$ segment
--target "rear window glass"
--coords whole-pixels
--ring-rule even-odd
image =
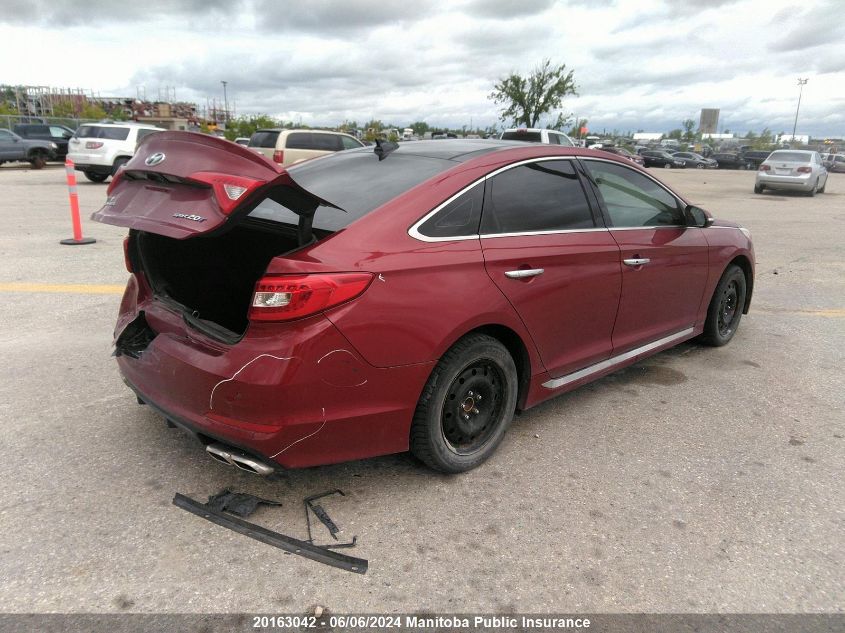
[[[258,131],[253,134],[250,139],[248,145],[249,147],[268,148],[275,148],[276,142],[280,132],[278,131]]]
[[[76,138],[95,138],[111,140],[127,140],[129,133],[129,127],[106,127],[91,125],[81,125],[76,132]]]
[[[541,142],[541,132],[515,131],[510,131],[502,133],[502,140],[514,140],[532,142]]]
[[[811,155],[807,153],[780,151],[776,151],[769,156],[769,159],[774,161],[797,162],[802,162],[806,163],[811,161]]]
[[[397,196],[441,172],[457,165],[453,161],[409,154],[401,154],[401,147],[381,162],[371,148],[341,153],[316,161],[307,161],[289,168],[288,172],[297,184],[310,193],[340,208],[325,206],[318,207],[313,222],[313,228],[336,232]],[[291,224],[298,224],[298,216],[292,211],[272,200],[265,200],[250,213],[251,217]]]

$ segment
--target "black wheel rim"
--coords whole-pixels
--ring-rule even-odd
[[[724,337],[730,335],[733,329],[735,320],[738,313],[739,290],[738,283],[734,280],[729,283],[725,289],[720,300],[718,315],[718,326],[719,334]]]
[[[460,455],[469,455],[481,449],[493,436],[501,421],[503,411],[506,382],[503,371],[491,360],[483,359],[475,361],[464,368],[450,385],[444,400],[441,416],[441,427],[444,440],[451,451]]]

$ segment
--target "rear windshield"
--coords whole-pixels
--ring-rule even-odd
[[[542,138],[540,132],[534,132],[522,131],[516,130],[518,131],[508,131],[503,133],[501,139],[504,140],[514,140],[532,142],[541,142]]]
[[[314,161],[308,161],[291,167],[288,171],[297,184],[310,193],[338,207],[318,206],[313,223],[313,228],[330,231],[337,231],[420,183],[456,165],[454,161],[402,153],[401,148],[393,152],[384,161],[379,161],[371,148],[341,153]],[[299,219],[297,214],[277,202],[267,199],[250,213],[250,217],[296,225]]]
[[[807,153],[783,151],[776,151],[769,156],[769,159],[774,161],[795,162],[800,162],[807,163],[811,161],[811,155]]]
[[[275,148],[276,142],[280,132],[278,131],[258,131],[253,134],[249,140],[248,147],[270,148]]]
[[[95,138],[113,140],[127,140],[129,133],[129,127],[105,127],[93,125],[81,125],[76,132],[76,138]]]
[[[288,135],[285,144],[286,148],[328,151],[341,151],[343,147],[339,136],[327,134],[304,132],[296,132]]]

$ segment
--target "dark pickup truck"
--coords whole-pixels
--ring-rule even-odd
[[[58,148],[57,144],[51,141],[25,139],[7,129],[0,129],[0,164],[7,162],[29,162],[35,170],[43,168],[48,160],[54,159]]]
[[[14,132],[25,139],[46,141],[55,143],[57,147],[54,159],[64,161],[68,152],[68,141],[74,134],[73,130],[61,125],[35,124],[21,124],[13,126]]]

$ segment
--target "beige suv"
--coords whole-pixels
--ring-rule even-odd
[[[253,134],[249,141],[248,147],[282,165],[288,165],[334,152],[362,147],[364,144],[350,135],[331,131],[311,130],[260,129]]]

